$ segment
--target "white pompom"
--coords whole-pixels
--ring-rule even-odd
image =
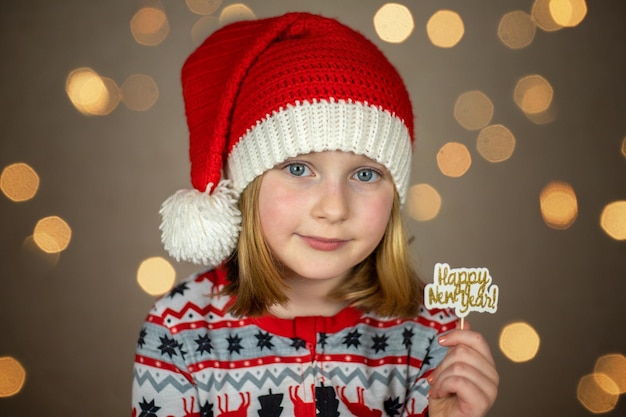
[[[162,218],[160,227],[163,245],[170,255],[179,261],[183,260],[215,267],[219,265],[232,253],[236,246],[241,228],[241,214],[237,206],[238,194],[231,188],[229,180],[222,180],[210,195],[208,192],[203,193],[197,190],[180,190],[166,200],[163,204],[160,211]],[[208,185],[207,190],[211,190],[212,184]]]

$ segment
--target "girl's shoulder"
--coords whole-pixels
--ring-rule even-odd
[[[215,316],[222,317],[226,315],[226,310],[232,301],[230,296],[221,295],[220,293],[226,283],[226,271],[219,269],[195,273],[179,282],[168,292],[156,300],[150,314],[161,318],[169,324],[174,322],[187,321],[203,317]]]

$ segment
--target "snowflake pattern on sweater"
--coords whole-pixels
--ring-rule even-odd
[[[232,297],[217,295],[226,283],[226,271],[216,270],[197,274],[184,281],[155,303],[140,332],[135,359],[132,401],[132,417],[226,417],[249,416],[268,417],[291,416],[301,417],[312,416],[328,417],[349,416],[426,416],[429,386],[426,378],[442,360],[448,350],[437,343],[438,335],[455,328],[457,318],[448,311],[420,309],[418,316],[412,319],[386,318],[347,307],[333,317],[300,317],[290,320],[267,316],[256,318],[237,318],[226,312]]]

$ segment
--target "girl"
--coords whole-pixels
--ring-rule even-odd
[[[399,210],[408,188],[414,120],[408,93],[397,71],[368,39],[337,21],[305,13],[289,13],[279,17],[235,23],[216,31],[188,59],[182,69],[183,92],[190,135],[191,179],[195,190],[178,192],[163,203],[161,231],[165,248],[176,258],[208,265],[210,269],[182,282],[152,308],[141,331],[136,354],[133,389],[133,416],[409,416],[484,416],[496,398],[498,378],[488,346],[477,332],[454,330],[457,320],[447,311],[427,311],[422,304],[422,286],[410,266]]]

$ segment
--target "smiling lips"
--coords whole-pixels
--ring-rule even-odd
[[[312,248],[316,250],[323,251],[333,251],[339,249],[344,246],[347,242],[347,240],[335,239],[330,239],[312,236],[306,236],[300,235],[300,238]]]

